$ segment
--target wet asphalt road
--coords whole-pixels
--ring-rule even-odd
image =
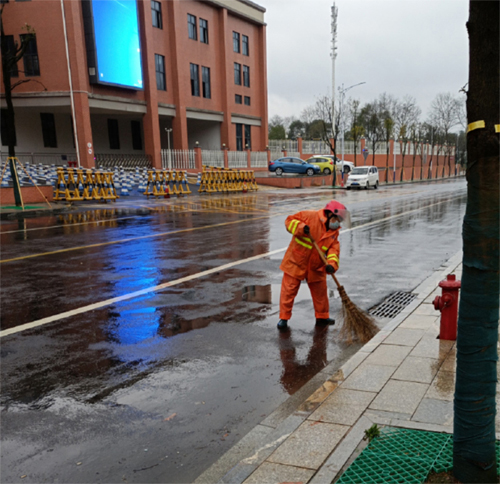
[[[337,343],[337,329],[315,330],[312,302],[304,284],[296,300],[289,336],[277,333],[280,276],[279,265],[290,238],[284,227],[285,216],[300,210],[322,208],[332,197],[332,190],[275,191],[158,201],[129,200],[97,210],[81,210],[63,215],[1,223],[1,330],[15,328],[53,316],[60,319],[1,338],[1,482],[26,482],[190,482],[330,362],[341,364],[357,349]],[[341,234],[340,280],[353,302],[367,310],[397,291],[410,291],[461,248],[461,225],[466,203],[466,185],[463,179],[447,182],[396,186],[367,191],[335,191],[335,197],[351,209],[354,229]],[[331,316],[338,316],[341,304],[331,285]],[[108,300],[149,288],[147,292],[117,302]],[[81,308],[81,312],[63,318],[61,313]],[[176,284],[166,288],[156,287],[169,281]],[[100,308],[86,306],[105,301]],[[208,276],[199,273],[214,269]]]

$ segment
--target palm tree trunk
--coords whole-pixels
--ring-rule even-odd
[[[470,1],[468,27],[470,52],[469,75],[469,89],[467,97],[467,117],[470,130],[467,135],[467,205],[463,225],[463,272],[458,325],[456,382],[454,402],[454,428],[453,471],[459,482],[476,483],[492,483],[497,481],[495,450],[495,432],[498,325],[499,319],[500,221],[500,190],[498,134],[495,130],[500,110],[499,93],[499,63],[500,55],[499,20],[500,16],[499,1]],[[484,128],[472,125],[478,121],[484,122]]]

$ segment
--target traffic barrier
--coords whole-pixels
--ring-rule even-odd
[[[94,200],[115,200],[119,198],[114,185],[112,172],[103,172],[92,170],[86,170],[71,168],[60,168],[57,169],[57,181],[55,185],[54,196],[54,201],[81,201],[85,200],[89,201]]]
[[[148,198],[151,196],[168,198],[172,195],[183,196],[183,195],[192,194],[187,183],[187,171],[163,170],[148,170],[148,181],[144,193]]]
[[[199,193],[212,193],[217,192],[221,193],[240,192],[246,193],[248,191],[258,190],[258,186],[255,179],[255,175],[253,170],[238,170],[213,167],[203,166],[199,188]]]

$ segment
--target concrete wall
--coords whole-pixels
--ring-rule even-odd
[[[221,123],[190,119],[188,119],[189,144],[189,148],[193,149],[197,140],[201,148],[209,150],[221,150]]]

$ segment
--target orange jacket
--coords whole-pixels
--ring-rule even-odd
[[[306,234],[304,234],[304,226],[309,226],[311,235],[319,246],[324,252],[329,263],[338,271],[339,263],[340,245],[338,239],[339,229],[333,230],[327,230],[325,224],[327,220],[323,209],[316,211],[302,211],[288,217],[285,222],[286,229],[293,235],[292,239],[286,253],[280,266],[281,270],[294,277],[301,280],[306,279],[310,282],[322,280],[326,278],[326,273],[325,266],[313,244]]]

